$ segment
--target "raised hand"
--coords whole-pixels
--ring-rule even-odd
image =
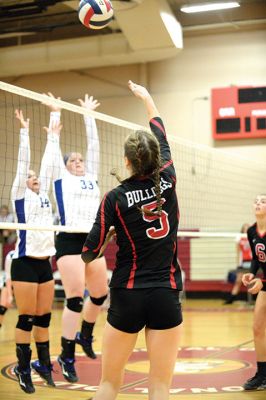
[[[142,100],[143,100],[144,105],[145,105],[149,120],[150,120],[155,117],[159,117],[159,112],[154,102],[152,97],[146,88],[133,82],[130,79],[128,82],[128,86],[129,88],[136,97]]]
[[[149,97],[150,97],[150,95],[147,89],[144,87],[135,83],[130,80],[128,82],[128,86],[129,88],[133,93],[136,97],[138,97],[143,100]]]
[[[60,133],[62,129],[62,125],[60,121],[56,120],[52,120],[50,125],[48,129],[48,127],[43,127],[47,134],[52,134],[60,136]]]
[[[28,117],[25,121],[22,110],[16,109],[15,112],[15,116],[20,122],[22,128],[30,129],[29,128],[29,121],[30,121]]]
[[[59,112],[61,111],[61,107],[57,105],[56,105],[49,101],[49,98],[48,98],[46,102],[46,100],[41,103],[49,107],[52,113],[53,112]],[[61,100],[61,97],[57,97],[57,98],[50,92],[48,92],[47,95],[50,99],[54,99]]]
[[[80,99],[78,99],[80,106],[90,110],[94,110],[101,104],[97,101],[99,100],[94,99],[93,96],[89,96],[88,94],[85,94],[85,96],[84,100]]]

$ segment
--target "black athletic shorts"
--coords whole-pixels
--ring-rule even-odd
[[[144,326],[151,329],[162,330],[172,328],[181,324],[182,322],[182,312],[179,297],[180,292],[175,289],[159,287],[154,288],[136,289],[111,288],[110,293],[110,305],[107,318],[108,322],[116,329],[129,333],[138,333]]]
[[[57,261],[60,257],[67,255],[72,255],[81,254],[83,246],[87,237],[87,233],[69,233],[61,232],[56,236],[55,243],[56,250],[56,254],[55,256]]]
[[[49,258],[45,259],[38,259],[25,256],[17,259],[12,258],[11,271],[11,280],[14,281],[30,282],[37,283],[44,283],[54,279],[53,277],[51,265],[49,261]]]

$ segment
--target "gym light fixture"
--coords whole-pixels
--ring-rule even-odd
[[[185,5],[180,8],[181,11],[185,13],[192,13],[203,12],[219,10],[234,8],[238,7],[240,6],[239,2],[233,1],[229,2],[221,2],[205,3],[190,5]]]

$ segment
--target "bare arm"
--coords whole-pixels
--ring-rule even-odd
[[[96,181],[98,177],[99,165],[99,142],[97,126],[94,118],[88,116],[84,116],[85,127],[86,131],[87,142],[86,165],[86,172],[93,176]],[[97,100],[87,94],[86,93],[84,100],[78,99],[81,106],[87,109],[91,110],[95,110],[100,104]]]
[[[129,88],[135,96],[143,100],[144,104],[146,108],[149,120],[156,117],[160,116],[159,112],[150,94],[146,88],[131,81],[131,80],[127,83]]]
[[[172,161],[171,153],[169,144],[167,140],[166,134],[163,122],[161,118],[158,110],[151,96],[146,88],[130,81],[128,83],[129,88],[136,97],[142,100],[146,110],[149,119],[150,125],[151,130],[156,137],[159,142],[162,160],[164,161],[164,166],[168,161]]]
[[[15,117],[19,120],[21,125],[19,141],[19,147],[17,167],[16,175],[12,186],[11,193],[11,197],[13,201],[19,199],[23,198],[25,194],[26,186],[27,175],[29,170],[30,164],[30,154],[29,131],[29,119],[24,120],[23,112],[20,110],[15,110]]]

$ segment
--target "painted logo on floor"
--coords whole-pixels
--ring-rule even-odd
[[[203,347],[185,347],[180,349],[178,358],[175,367],[173,380],[171,390],[171,394],[206,394],[239,392],[243,390],[242,385],[249,378],[254,375],[256,363],[254,349],[245,347],[241,348]],[[96,360],[91,360],[81,353],[77,353],[75,367],[80,381],[72,384],[64,380],[60,367],[56,361],[56,357],[52,357],[54,365],[54,372],[53,376],[57,389],[76,391],[95,392],[100,379],[101,367],[101,354],[98,355]],[[147,386],[148,371],[149,365],[146,349],[136,349],[130,359],[126,366],[126,370],[125,379],[120,391],[128,396],[131,394],[143,394],[147,395],[148,391]],[[16,363],[13,363],[3,368],[1,372],[6,377],[10,379],[17,380],[13,370]],[[45,384],[38,374],[32,371],[32,378],[34,385],[45,386]]]

